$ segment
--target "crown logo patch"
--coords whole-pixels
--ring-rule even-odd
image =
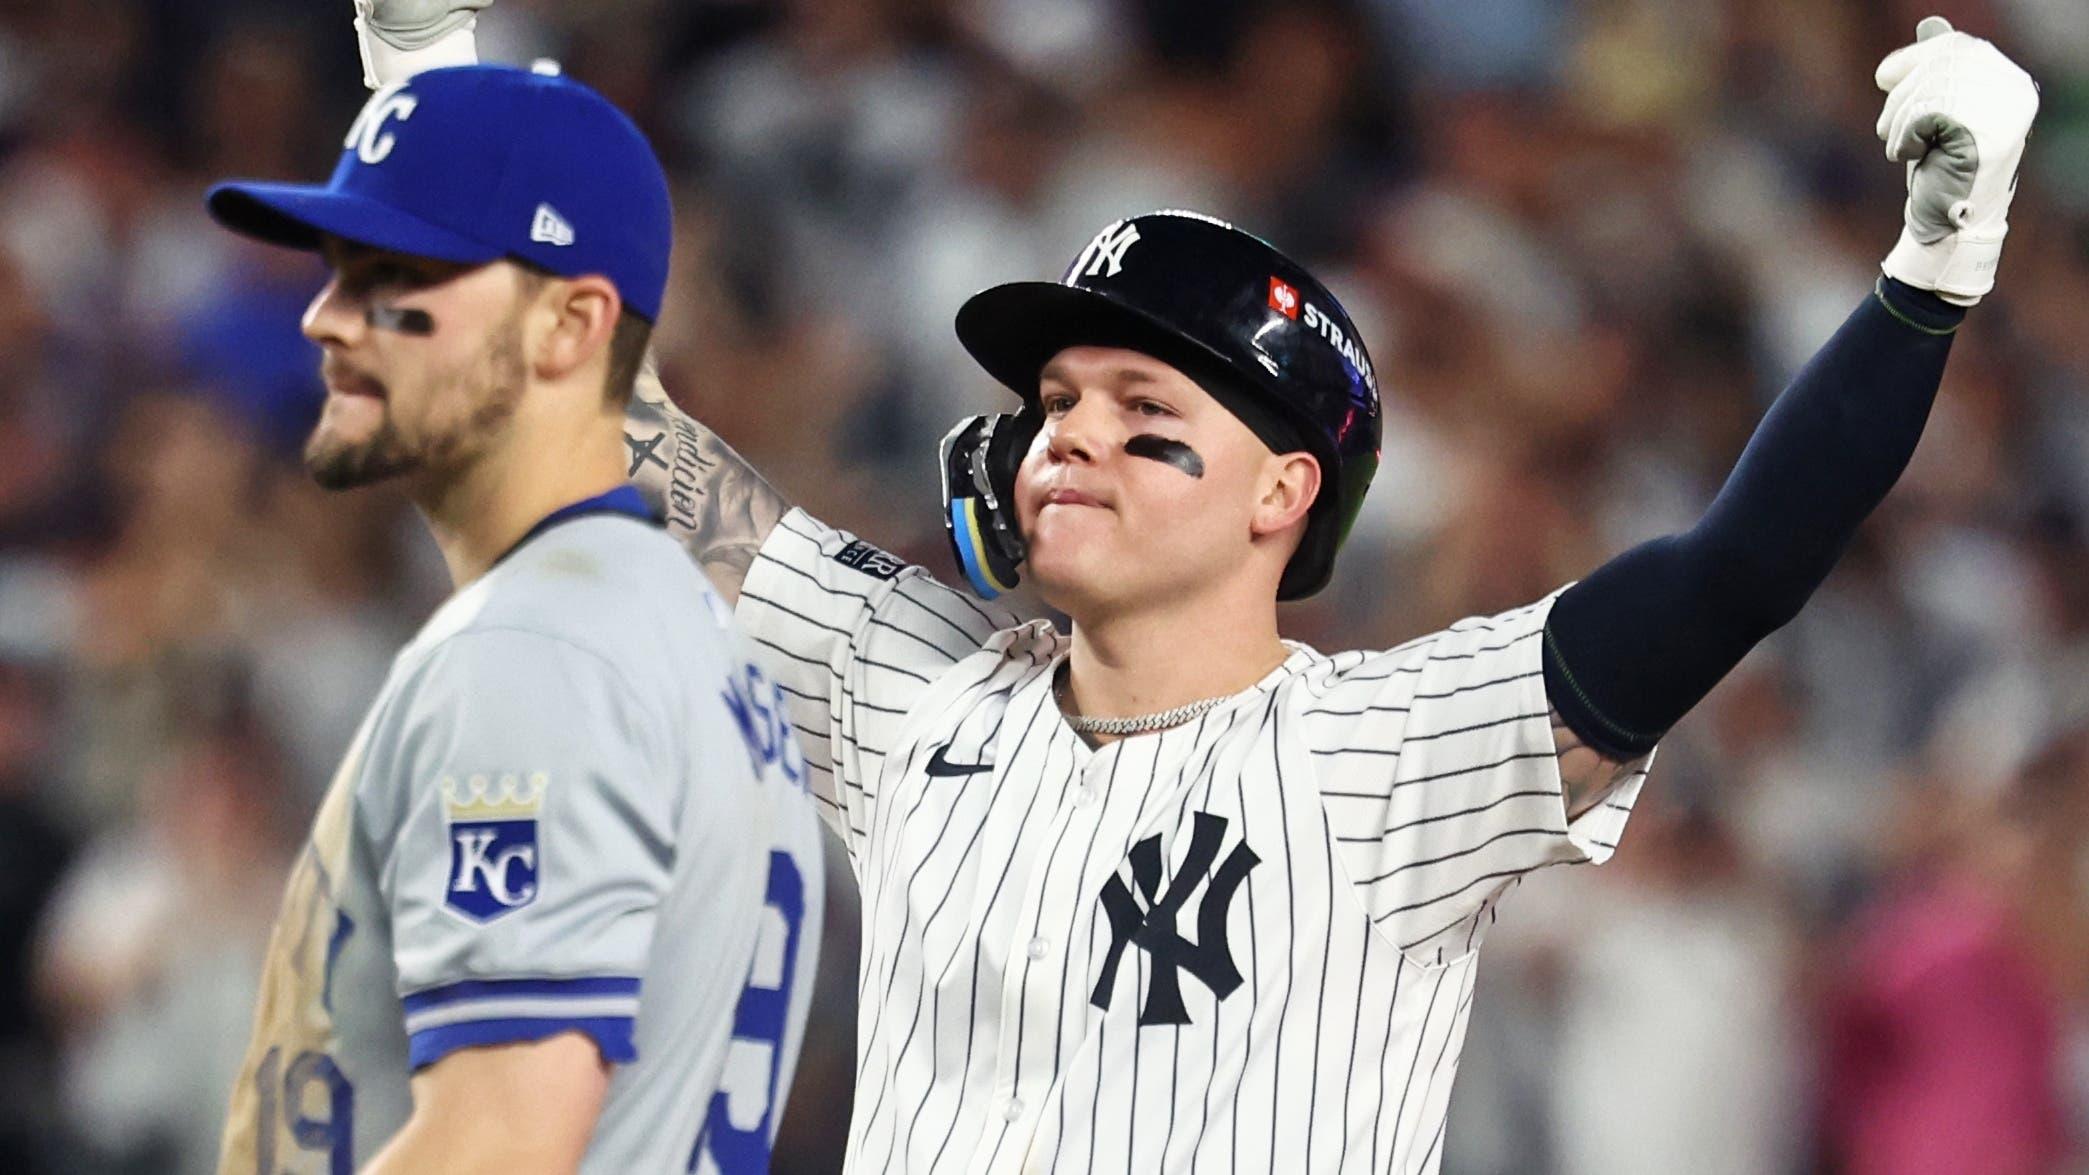
[[[540,812],[544,795],[548,787],[548,775],[538,771],[525,779],[518,774],[508,772],[494,778],[481,774],[468,777],[461,785],[455,777],[444,776],[438,785],[444,799],[445,816],[452,821],[534,819]]]

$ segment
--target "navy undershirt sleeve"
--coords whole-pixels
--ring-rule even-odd
[[[1549,699],[1570,729],[1598,751],[1623,760],[1643,754],[1763,638],[1790,620],[1826,577],[1862,522],[1892,487],[1914,452],[1941,380],[1952,334],[1966,312],[1925,291],[1884,278],[1771,406],[1714,502],[1694,527],[1627,550],[1560,595],[1547,621],[1543,665]]]

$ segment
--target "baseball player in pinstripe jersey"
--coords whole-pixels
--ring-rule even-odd
[[[1959,321],[1992,285],[2017,166],[2038,99],[2032,81],[1990,44],[1932,18],[1878,68],[1885,152],[1908,172],[1903,231],[1869,294],[1782,395],[1699,523],[1621,554],[1576,584],[1504,614],[1473,618],[1389,651],[1325,654],[1279,638],[1275,603],[1320,588],[1378,461],[1379,386],[1361,337],[1329,290],[1260,239],[1193,213],[1149,213],[1105,227],[1058,280],[983,291],[958,312],[960,340],[1021,401],[1017,413],[964,421],[944,443],[945,520],[973,593],[990,597],[1022,577],[1073,621],[1070,633],[1012,617],[790,507],[713,435],[645,383],[627,430],[636,474],[728,592],[788,699],[826,818],[845,841],[863,893],[858,1085],[847,1155],[854,1171],[1435,1171],[1481,944],[1504,892],[1544,865],[1602,862],[1620,837],[1657,742],[1753,645],[1795,615],[1906,464],[1920,435]]]
[[[623,474],[620,421],[663,293],[671,228],[667,181],[641,132],[599,95],[550,71],[472,66],[432,70],[379,87],[353,126],[328,184],[229,183],[211,190],[209,210],[226,227],[272,244],[323,252],[332,276],[305,313],[304,332],[321,348],[328,395],[305,464],[330,489],[397,479],[428,520],[458,590],[399,655],[326,796],[287,887],[222,1148],[221,1172],[764,1172],[806,1020],[822,902],[819,826],[777,692],[731,629],[729,610]]]

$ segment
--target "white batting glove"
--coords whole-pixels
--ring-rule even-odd
[[[477,63],[474,32],[476,13],[490,6],[493,0],[354,0],[357,15],[354,21],[363,63],[365,85],[372,89],[405,81],[422,70]]]
[[[1888,159],[1908,165],[1904,233],[1882,264],[1884,274],[1963,306],[1971,306],[1992,289],[2024,145],[2039,104],[2038,88],[2029,75],[1986,40],[1956,31],[1943,17],[1930,16],[1918,24],[1915,43],[1892,52],[1876,67],[1875,82],[1888,95],[1876,126]]]

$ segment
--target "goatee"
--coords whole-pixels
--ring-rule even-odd
[[[305,468],[319,486],[331,491],[359,488],[414,471],[420,463],[417,457],[407,450],[388,417],[374,436],[359,445],[334,442],[322,425],[308,439],[302,457]]]
[[[510,318],[490,339],[462,411],[434,427],[418,444],[410,443],[393,424],[388,397],[384,401],[384,415],[375,433],[360,443],[345,443],[328,433],[323,418],[306,443],[302,463],[318,485],[328,490],[353,489],[432,468],[451,469],[470,463],[514,413],[522,395],[525,374],[519,314]]]

